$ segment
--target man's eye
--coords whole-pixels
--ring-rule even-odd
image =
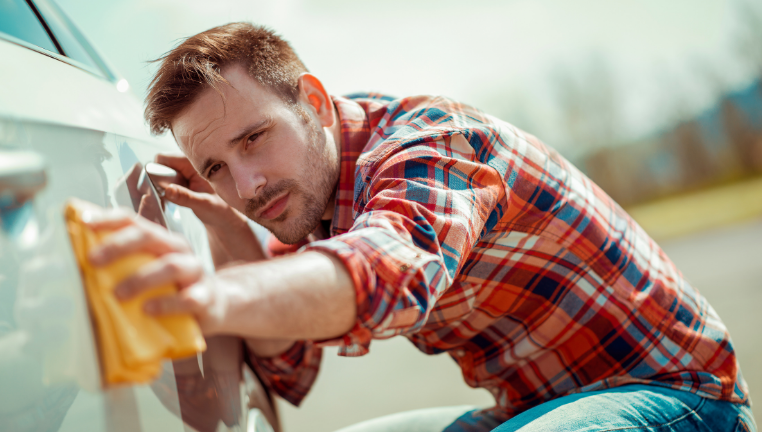
[[[250,144],[251,143],[258,139],[261,134],[263,134],[260,132],[258,132],[248,137],[247,142],[248,143]]]
[[[216,164],[212,166],[208,173],[208,177],[210,177],[221,168],[222,165],[220,164]]]

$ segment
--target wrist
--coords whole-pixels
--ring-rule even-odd
[[[215,224],[208,223],[204,224],[209,234],[220,240],[225,241],[229,239],[243,235],[245,233],[251,232],[251,230],[246,217],[234,209],[229,206],[228,210],[220,215]]]
[[[262,260],[266,258],[260,242],[258,238],[244,217],[229,218],[229,222],[214,226],[210,225],[206,225],[209,240],[209,244],[216,268],[219,269],[234,262],[252,262]]]

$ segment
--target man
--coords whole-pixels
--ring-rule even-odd
[[[590,180],[538,139],[475,109],[441,97],[330,96],[319,79],[309,73],[288,44],[270,31],[236,22],[192,36],[163,57],[147,98],[146,118],[155,134],[170,130],[186,158],[163,156],[157,160],[181,171],[191,186],[168,188],[166,199],[192,209],[207,226],[217,274],[206,278],[184,242],[132,217],[114,213],[94,219],[93,227],[124,227],[91,258],[99,265],[138,249],[154,252],[159,258],[118,287],[115,294],[126,299],[160,283],[176,282],[179,294],[146,303],[148,314],[193,312],[206,334],[232,334],[246,339],[256,371],[276,393],[297,406],[310,388],[319,368],[322,345],[338,345],[341,356],[366,355],[371,339],[405,335],[425,354],[448,352],[460,366],[467,384],[492,391],[498,405],[490,409],[452,414],[450,430],[550,430],[565,431],[661,428],[668,431],[748,429],[752,418],[745,386],[726,329],[714,311],[640,227]],[[274,233],[273,249],[301,249],[268,261],[247,225],[246,216]],[[379,430],[403,430],[406,421],[413,430],[444,430],[418,414],[378,422]]]

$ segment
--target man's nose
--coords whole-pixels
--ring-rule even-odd
[[[257,170],[250,167],[241,166],[229,169],[235,182],[236,188],[240,199],[251,199],[255,197],[259,189],[266,184],[266,178]]]

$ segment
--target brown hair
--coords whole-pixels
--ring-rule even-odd
[[[151,83],[146,100],[145,118],[153,134],[160,134],[170,129],[171,123],[208,85],[218,91],[217,86],[222,83],[229,84],[221,75],[221,69],[232,64],[242,64],[257,81],[276,92],[286,103],[294,104],[298,97],[298,77],[307,69],[287,42],[269,29],[243,22],[238,22],[215,27],[187,39],[155,61],[161,64]]]

